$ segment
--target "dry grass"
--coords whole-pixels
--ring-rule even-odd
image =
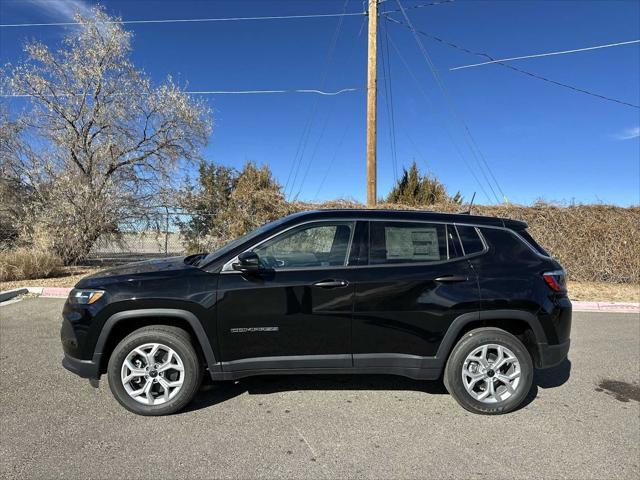
[[[628,302],[640,302],[640,284],[619,284],[600,282],[578,282],[570,281],[568,284],[569,295],[572,300],[577,301],[605,301]]]
[[[23,280],[6,281],[0,282],[0,291],[4,291],[22,287],[40,286],[49,287],[73,287],[83,277],[98,271],[98,269],[86,267],[62,267],[58,273],[58,276],[54,277]]]
[[[62,268],[62,260],[58,257],[47,252],[34,249],[22,248],[6,250],[0,251],[0,282],[6,282],[16,280],[39,278],[44,278],[55,275]]]

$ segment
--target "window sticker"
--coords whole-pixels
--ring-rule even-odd
[[[412,228],[392,227],[385,227],[385,238],[387,250],[387,259],[392,260],[440,260],[440,253],[437,229],[436,227],[416,227]]]

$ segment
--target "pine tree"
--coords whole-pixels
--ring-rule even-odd
[[[463,199],[459,191],[453,196],[448,195],[445,187],[437,178],[426,175],[422,176],[415,161],[414,160],[409,170],[403,169],[403,174],[391,191],[385,200],[389,203],[401,204],[413,206],[441,204],[442,203],[452,203],[461,204]]]

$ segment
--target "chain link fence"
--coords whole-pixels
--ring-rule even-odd
[[[180,230],[180,226],[188,222],[192,217],[192,213],[170,208],[166,208],[153,211],[143,218],[133,220],[120,227],[118,232],[113,234],[104,234],[94,243],[84,263],[91,264],[118,264],[154,258],[182,255],[186,253],[186,241]]]
[[[118,264],[154,258],[181,255],[186,253],[186,241],[180,230],[180,226],[188,223],[192,218],[194,213],[168,207],[153,207],[141,213],[140,218],[130,218],[118,226],[118,230],[113,233],[104,234],[95,241],[88,255],[77,263],[81,265],[101,265]],[[20,238],[19,229],[7,214],[3,216],[0,208],[0,251],[11,250],[20,246]],[[200,217],[208,214],[198,213]]]

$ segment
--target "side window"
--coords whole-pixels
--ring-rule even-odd
[[[447,229],[445,224],[433,224],[418,222],[375,222],[370,223],[370,264],[420,263],[441,261],[449,259],[448,250]]]
[[[526,231],[528,230],[520,230],[516,232],[521,236],[536,250],[542,255],[545,256],[550,256],[548,252],[541,246],[537,243],[535,239]]]
[[[342,222],[338,223],[323,223],[306,226],[280,235],[255,248],[254,252],[258,255],[263,266],[276,269],[285,268],[298,268],[332,266],[341,266],[345,264],[353,227],[352,222]]]
[[[465,255],[470,255],[475,253],[482,252],[485,248],[476,228],[469,226],[456,226],[459,235],[461,240]]]

